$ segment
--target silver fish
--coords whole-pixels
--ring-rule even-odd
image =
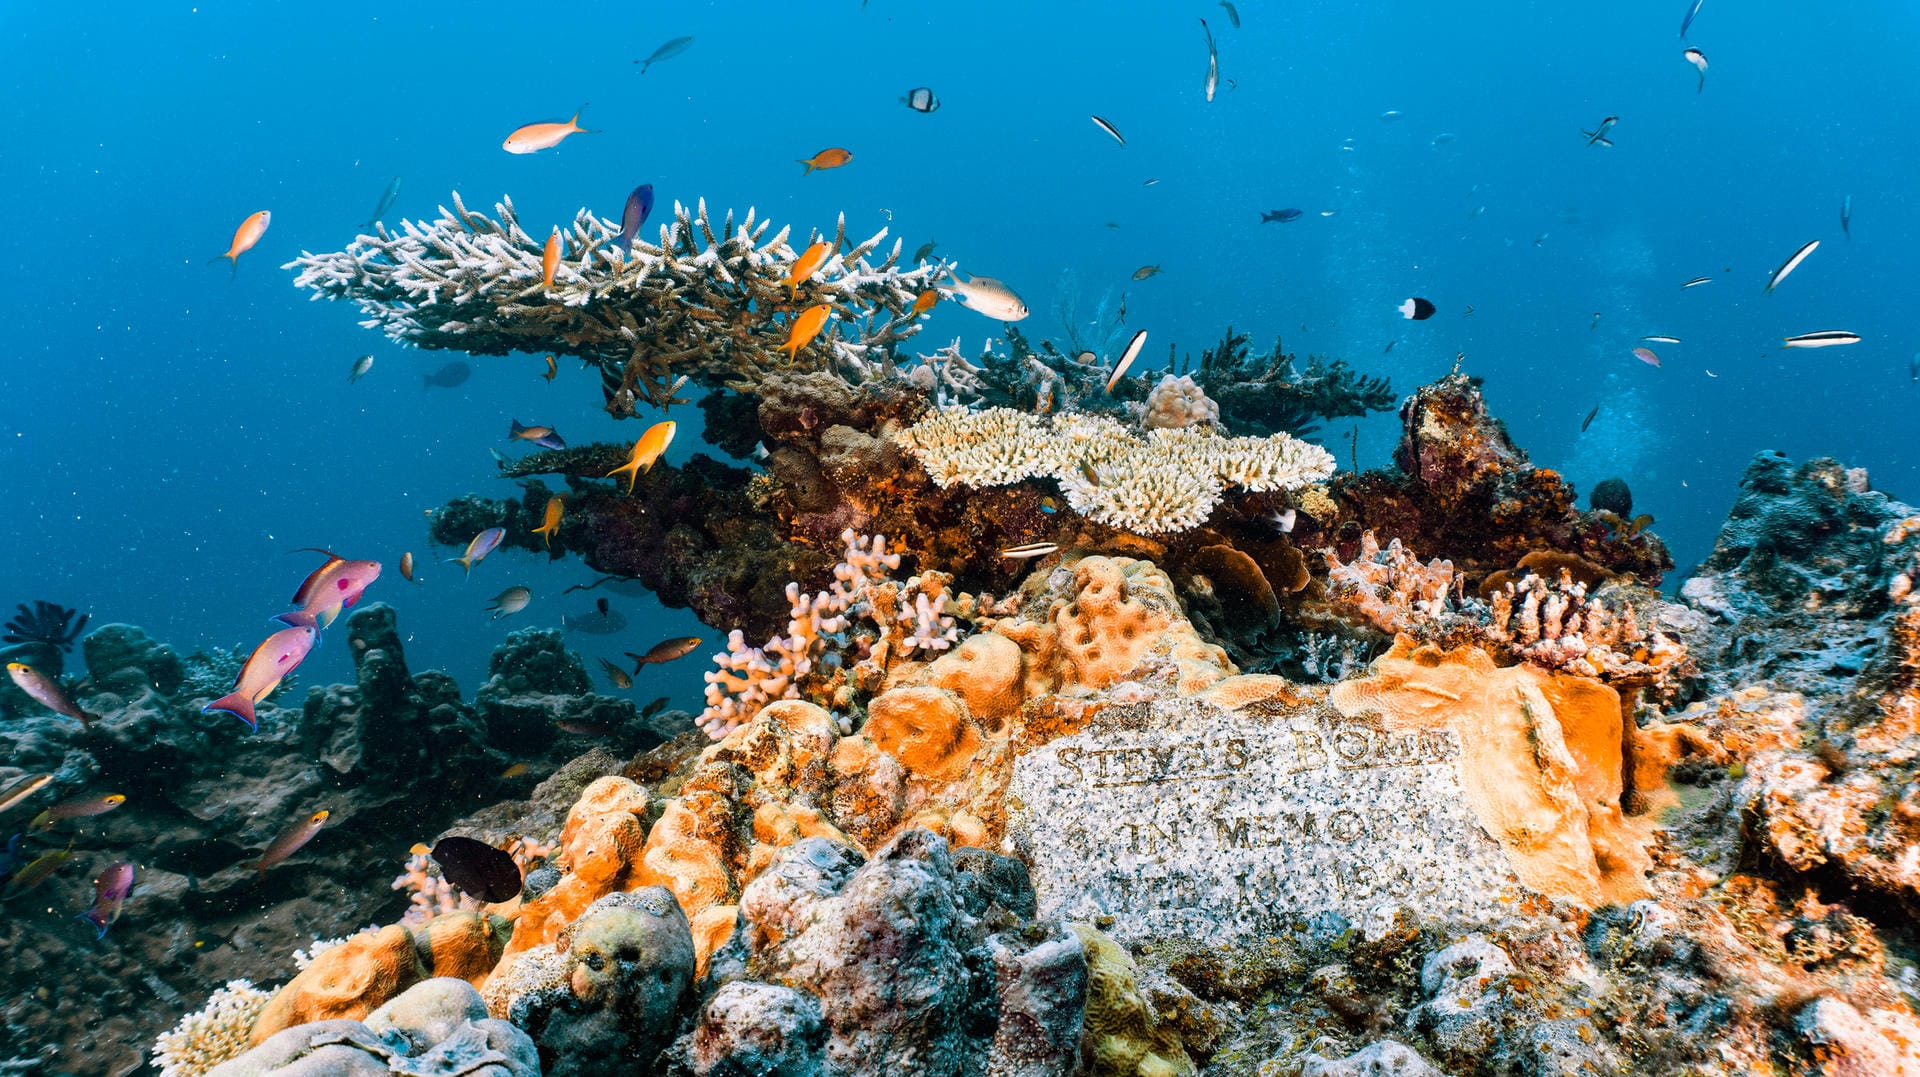
[[[1859,342],[1862,338],[1858,335],[1847,331],[1822,331],[1785,338],[1783,346],[1789,348],[1819,348],[1840,345],[1848,345]]]
[[[355,360],[350,372],[349,379],[350,384],[358,381],[369,372],[374,362],[374,357],[370,354],[362,356]]]
[[[529,588],[522,586],[513,586],[504,590],[492,600],[493,604],[490,608],[494,620],[523,611],[530,602],[532,596]]]
[[[1219,6],[1225,9],[1232,26],[1236,29],[1241,27],[1240,17],[1234,4],[1226,0],[1220,0]]]
[[[1773,274],[1766,285],[1765,292],[1770,293],[1808,257],[1819,246],[1820,240],[1813,240],[1805,244],[1786,260]]]
[[[1205,19],[1201,17],[1200,21],[1206,36],[1209,59],[1205,84],[1205,98],[1208,103],[1212,102],[1215,98],[1218,85],[1218,71],[1217,52],[1214,40]]]
[[[1704,78],[1708,68],[1708,62],[1703,51],[1694,46],[1683,50],[1683,57],[1696,68],[1699,74],[1697,93],[1702,91],[1704,87]]]
[[[1684,289],[1692,288],[1712,282],[1712,277],[1702,276],[1691,279],[1680,286]]]
[[[1691,25],[1699,13],[1704,0],[1693,0],[1684,18],[1680,31],[1680,36],[1685,38]]]
[[[1139,330],[1134,334],[1119,360],[1116,364],[1105,385],[1105,392],[1110,393],[1143,348],[1147,334],[1147,330]]]
[[[944,286],[963,306],[1001,321],[1018,321],[1028,317],[1029,309],[1022,299],[1005,283],[993,278],[971,277],[963,281],[957,274],[952,273],[952,283]]]

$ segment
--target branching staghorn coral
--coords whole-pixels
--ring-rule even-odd
[[[773,637],[763,647],[749,647],[739,629],[729,633],[729,651],[715,656],[716,669],[705,673],[707,705],[698,722],[716,741],[750,719],[763,706],[777,699],[806,699],[832,709],[848,709],[862,686],[876,684],[894,662],[913,657],[916,652],[943,651],[958,642],[963,633],[949,612],[951,575],[927,572],[900,583],[889,576],[900,567],[901,554],[889,551],[884,536],[862,537],[850,529],[841,535],[846,551],[827,590],[807,595],[793,582],[786,588],[792,607],[787,633]]]
[[[1256,492],[1297,489],[1327,477],[1335,467],[1330,452],[1282,433],[1263,438],[1228,438],[1207,427],[1150,430],[1143,439],[1109,416],[1072,412],[1048,418],[1004,407],[975,411],[947,407],[895,435],[939,485],[1001,486],[1044,475],[1056,479],[1073,510],[1099,523],[1149,536],[1189,530],[1207,519],[1229,485]]]
[[[271,992],[256,989],[247,979],[235,979],[215,991],[201,1009],[183,1016],[173,1029],[158,1036],[153,1051],[153,1063],[163,1077],[199,1077],[221,1063],[240,1055],[251,1047],[250,1034],[259,1014],[271,997]]]
[[[636,239],[625,254],[616,243],[620,226],[582,209],[561,232],[564,253],[550,288],[544,285],[541,238],[523,229],[509,197],[496,204],[497,220],[468,210],[457,193],[436,221],[402,221],[395,232],[382,223],[338,253],[303,253],[286,267],[300,270],[295,282],[320,298],[351,299],[369,316],[362,324],[417,347],[494,355],[547,352],[575,356],[601,368],[610,414],[628,418],[643,404],[666,406],[688,379],[749,393],[764,374],[777,369],[840,369],[864,377],[889,362],[890,349],[920,328],[909,311],[917,295],[947,269],[944,263],[901,269],[899,240],[876,265],[871,261],[888,230],[856,244],[847,237],[841,217],[826,262],[792,294],[782,281],[798,256],[785,226],[770,236],[771,223],[750,210],[737,226],[731,211],[716,227],[703,200],[692,210],[676,202],[671,220],[660,224],[657,243]],[[791,316],[819,303],[835,315],[817,340],[792,357],[781,352]]]
[[[1449,561],[1435,559],[1424,564],[1396,538],[1383,551],[1371,530],[1364,532],[1355,560],[1344,563],[1331,548],[1322,551],[1329,565],[1327,597],[1379,631],[1452,646],[1470,642],[1493,652],[1497,657],[1602,680],[1621,686],[1667,690],[1687,663],[1685,646],[1658,631],[1641,629],[1630,601],[1617,610],[1595,597],[1563,567],[1552,582],[1532,572],[1493,591],[1486,602],[1467,596],[1464,580]]]

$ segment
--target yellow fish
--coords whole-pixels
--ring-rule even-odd
[[[554,356],[550,354],[544,359],[547,367],[546,373],[542,375],[544,379],[551,383],[555,378],[557,374],[557,364]]]
[[[823,303],[807,309],[792,321],[787,341],[778,349],[788,351],[790,359],[797,358],[797,353],[811,342],[825,326],[831,309]]]
[[[797,161],[807,166],[807,174],[818,169],[828,169],[842,166],[851,160],[852,154],[844,148],[835,147],[822,150],[810,158]]]
[[[567,122],[541,122],[524,125],[513,131],[503,143],[503,149],[513,154],[528,154],[557,145],[572,133],[593,133],[579,126],[577,122],[585,105]]]
[[[542,261],[544,277],[542,286],[550,289],[553,285],[553,280],[561,255],[561,240],[559,231],[556,227],[545,244]]]
[[[556,534],[563,516],[564,498],[557,495],[551,497],[545,508],[544,522],[542,526],[533,530],[532,533],[542,534],[546,544],[549,548],[551,537]]]
[[[807,248],[792,264],[787,275],[779,282],[790,287],[790,298],[797,297],[797,285],[806,282],[826,261],[832,249],[828,243],[823,240],[817,240]]]
[[[524,762],[517,762],[504,769],[499,776],[500,780],[507,780],[521,777],[527,775],[530,771],[530,765]]]
[[[264,235],[270,224],[270,211],[262,210],[249,215],[240,225],[236,231],[229,248],[225,253],[210,260],[209,265],[224,258],[233,262],[233,271],[237,276],[237,260],[240,255],[253,248]]]
[[[910,309],[909,316],[916,317],[931,309],[937,303],[939,296],[938,290],[932,289],[926,289],[917,296]]]
[[[638,475],[648,472],[659,457],[664,454],[674,437],[677,427],[675,421],[667,420],[653,425],[635,442],[628,462],[608,473],[605,477],[613,477],[624,472],[629,475],[628,495],[632,493]]]

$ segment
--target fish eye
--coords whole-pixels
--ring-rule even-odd
[[[592,971],[597,972],[602,971],[605,962],[602,956],[597,952],[590,952],[583,957],[582,962]]]

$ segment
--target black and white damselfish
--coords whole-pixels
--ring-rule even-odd
[[[1404,318],[1411,320],[1425,320],[1433,316],[1437,308],[1431,301],[1418,297],[1412,297],[1400,304],[1397,309]]]
[[[929,113],[939,110],[940,102],[933,90],[928,87],[918,87],[911,90],[899,100],[912,110],[923,113]]]

